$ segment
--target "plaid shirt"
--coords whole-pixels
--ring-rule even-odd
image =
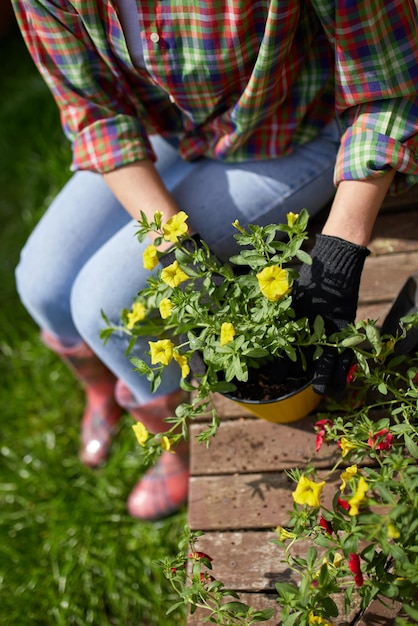
[[[413,0],[370,0],[359,2],[348,0],[228,0],[190,3],[183,0],[137,1],[145,67],[133,66],[113,0],[13,0],[20,27],[30,52],[60,108],[63,129],[73,144],[73,168],[105,172],[144,158],[154,158],[147,136],[151,133],[180,136],[180,154],[188,160],[203,156],[228,161],[276,158],[312,138],[338,113],[345,129],[335,167],[335,180],[371,178],[389,167],[397,169],[393,191],[404,189],[418,180],[418,58],[416,13]]]

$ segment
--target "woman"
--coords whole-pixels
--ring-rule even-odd
[[[129,307],[136,292],[144,286],[148,273],[140,265],[141,249],[133,234],[141,210],[151,217],[157,209],[168,219],[181,209],[187,213],[189,226],[203,237],[220,258],[227,258],[234,250],[232,222],[265,224],[282,221],[286,213],[306,207],[312,215],[334,197],[330,213],[313,251],[313,266],[303,267],[296,291],[296,305],[312,318],[321,313],[330,332],[354,320],[360,277],[373,224],[386,193],[404,190],[418,180],[418,136],[416,11],[412,0],[373,0],[367,3],[320,1],[230,0],[215,3],[201,2],[118,0],[13,0],[18,22],[30,52],[59,106],[64,131],[72,143],[74,176],[56,198],[26,244],[16,275],[20,298],[42,330],[43,341],[69,363],[86,388],[87,404],[81,428],[81,459],[93,467],[105,459],[122,407],[156,432],[181,399],[177,370],[169,370],[155,397],[150,394],[148,382],[134,372],[125,354],[126,338],[115,333],[105,347],[99,337],[102,310],[116,324],[122,307]],[[188,476],[187,450],[185,446],[175,455],[166,453],[134,488],[127,505],[132,515],[142,519],[156,519],[174,511],[186,501]],[[319,394],[342,385],[346,364],[332,352],[318,361],[315,386]],[[136,348],[145,354],[146,340]]]

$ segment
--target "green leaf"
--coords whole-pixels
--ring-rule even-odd
[[[338,606],[337,605],[332,598],[328,597],[322,599],[322,605],[326,612],[328,616],[336,618],[339,614]]]
[[[311,266],[312,262],[311,256],[304,251],[302,250],[298,250],[295,254],[296,258],[303,263],[304,263]]]
[[[382,349],[382,344],[380,334],[378,330],[374,324],[369,323],[365,325],[366,336],[367,338],[375,350],[376,354],[380,354]]]
[[[224,611],[230,611],[238,615],[245,615],[249,613],[250,607],[242,602],[234,601],[233,602],[229,602],[222,605],[221,610]]]
[[[152,373],[152,369],[142,360],[136,357],[132,357],[129,359],[134,366],[135,367],[135,371],[137,371],[142,375],[146,375],[150,373]]]
[[[270,608],[272,609],[266,609],[254,612],[251,617],[256,621],[260,622],[267,621],[273,617],[275,612],[274,609]]]
[[[383,395],[387,395],[388,391],[387,386],[383,381],[379,383],[378,387],[378,391]]]
[[[413,458],[418,459],[418,446],[408,434],[405,434],[404,441],[405,439],[405,444],[409,452]]]
[[[340,345],[345,348],[353,347],[358,345],[364,341],[364,336],[361,334],[357,334],[344,338],[340,343]]]

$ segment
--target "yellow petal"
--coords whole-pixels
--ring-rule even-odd
[[[348,467],[345,471],[341,473],[340,477],[342,481],[342,484],[340,488],[341,491],[345,491],[344,490],[346,486],[346,481],[350,480],[357,474],[358,470],[357,465],[353,465],[353,466]]]
[[[290,213],[287,213],[287,223],[289,227],[293,227],[299,215],[292,212],[288,212]]]
[[[151,357],[151,363],[154,365],[160,363],[166,366],[170,363],[173,357],[174,348],[174,344],[169,340],[160,340],[156,342],[148,342],[150,347]]]
[[[132,428],[139,444],[144,447],[146,442],[147,441],[149,437],[149,433],[145,425],[140,422],[138,422],[132,426]]]
[[[186,356],[179,353],[175,350],[174,351],[173,356],[175,360],[181,368],[181,372],[182,378],[186,378],[189,374],[190,372],[190,368],[188,362],[188,360]]]
[[[135,302],[132,306],[132,311],[127,314],[128,321],[126,326],[128,330],[132,329],[138,321],[142,321],[145,317],[146,310],[144,305],[139,302]]]
[[[234,327],[232,323],[224,322],[221,327],[220,340],[220,345],[223,346],[231,342],[236,334],[235,331]]]
[[[158,254],[157,249],[154,244],[150,244],[145,250],[143,254],[143,267],[151,272],[158,264]]]
[[[160,314],[162,319],[166,319],[170,317],[172,312],[173,306],[173,305],[169,298],[163,298],[160,303],[159,308]]]
[[[186,222],[188,215],[184,211],[180,211],[166,222],[167,223],[163,226],[164,240],[170,241],[174,243],[178,241],[178,238],[187,233],[188,229],[188,226]]]
[[[183,271],[179,265],[177,260],[170,265],[163,269],[161,273],[161,279],[164,283],[173,288],[177,287],[183,282],[189,279],[188,275]]]
[[[320,496],[323,488],[325,484],[325,480],[319,483],[316,483],[304,476],[301,476],[295,491],[292,494],[294,501],[298,504],[319,507],[320,505]]]
[[[271,301],[277,301],[289,292],[288,274],[286,270],[278,266],[268,266],[256,275],[261,293]]]

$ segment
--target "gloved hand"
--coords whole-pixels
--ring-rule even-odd
[[[365,260],[369,253],[368,249],[337,237],[319,234],[311,254],[312,265],[303,264],[298,279],[293,286],[293,301],[297,317],[307,316],[312,324],[318,314],[323,318],[327,337],[341,330],[355,321],[360,280]],[[325,348],[323,354],[315,363],[313,387],[318,394],[343,391],[346,385],[346,378],[353,354],[349,349],[340,354],[335,348]]]

